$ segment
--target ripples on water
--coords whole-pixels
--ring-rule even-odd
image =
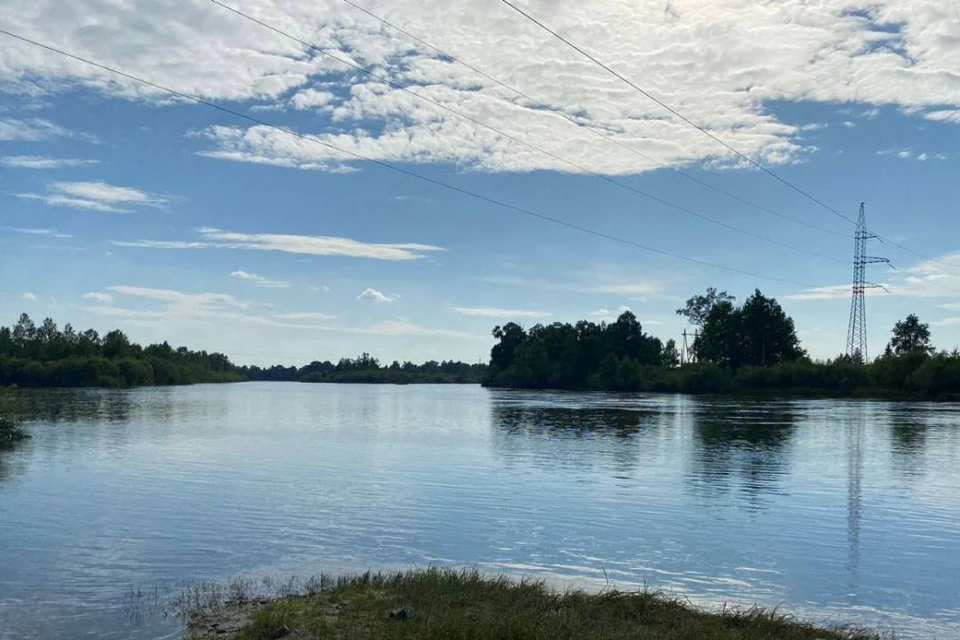
[[[684,397],[486,391],[475,387],[374,387],[252,383],[241,385],[123,391],[55,391],[24,393],[20,402],[35,438],[13,451],[0,452],[0,638],[61,637],[162,638],[178,634],[176,619],[155,614],[132,620],[129,593],[141,592],[139,611],[193,583],[245,575],[288,575],[446,564],[541,577],[588,588],[648,586],[686,595],[706,607],[722,602],[779,604],[818,621],[859,621],[894,629],[904,638],[960,638],[960,430],[960,406],[846,401],[776,401],[714,400]]]

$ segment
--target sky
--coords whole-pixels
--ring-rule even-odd
[[[713,285],[744,300],[757,287],[783,304],[811,356],[824,359],[844,352],[850,304],[854,223],[865,201],[871,254],[891,261],[869,267],[867,311],[870,356],[882,351],[894,322],[913,312],[930,325],[936,347],[960,346],[960,0],[845,1],[515,0],[389,2],[370,0],[6,0],[0,29],[129,75],[116,74],[0,32],[0,324],[13,324],[21,312],[104,331],[119,327],[137,342],[163,341],[227,353],[236,363],[293,365],[370,353],[382,360],[487,360],[495,324],[610,320],[629,307],[650,334],[679,341],[686,324],[674,312],[689,297]]]

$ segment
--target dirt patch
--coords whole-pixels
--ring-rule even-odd
[[[193,612],[188,616],[188,633],[186,637],[190,640],[234,640],[241,630],[250,624],[258,611],[270,603],[266,600],[244,603],[232,603]]]

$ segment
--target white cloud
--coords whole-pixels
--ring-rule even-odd
[[[325,256],[340,256],[395,261],[417,260],[425,257],[427,253],[444,249],[431,245],[412,243],[386,244],[368,243],[340,237],[291,235],[287,234],[251,234],[231,232],[210,228],[202,228],[197,231],[205,238],[201,241],[159,241],[155,240],[113,241],[116,246],[164,249],[239,249],[283,252],[297,254]]]
[[[70,234],[61,233],[54,230],[42,228],[8,228],[9,231],[29,235],[33,235],[44,236],[52,238],[57,238],[64,239],[73,238],[74,236]]]
[[[367,288],[358,295],[357,300],[371,300],[378,303],[388,303],[396,301],[400,297],[395,294],[385,294],[372,288]]]
[[[621,295],[635,299],[657,294],[662,288],[657,284],[645,281],[624,281],[622,282],[604,282],[588,285],[586,286],[586,290],[593,293],[615,295]]]
[[[196,294],[166,289],[126,286],[112,286],[107,289],[117,295],[161,303],[160,308],[145,309],[98,305],[85,308],[88,312],[111,317],[123,318],[128,322],[148,325],[167,331],[173,323],[181,325],[186,323],[214,325],[221,330],[227,324],[236,323],[258,327],[271,327],[291,330],[352,335],[363,335],[433,337],[490,342],[490,337],[456,330],[431,328],[403,320],[384,321],[370,327],[338,326],[327,323],[338,318],[323,313],[303,312],[282,313],[270,316],[260,316],[249,312],[252,305],[225,294],[206,293]],[[309,324],[312,320],[323,324]]]
[[[52,206],[60,206],[113,213],[129,213],[133,210],[116,205],[133,206],[162,206],[169,201],[164,198],[148,194],[133,188],[113,186],[102,182],[55,182],[47,186],[48,194],[25,193],[17,194],[21,198],[41,200]]]
[[[960,47],[955,46],[956,24],[943,0],[879,1],[871,3],[782,1],[773,6],[748,0],[672,2],[667,13],[659,3],[603,2],[534,3],[530,10],[674,107],[743,151],[772,163],[794,162],[811,152],[798,140],[802,127],[782,122],[768,105],[774,102],[856,103],[858,110],[889,104],[934,120],[958,122]],[[252,101],[256,107],[289,106],[328,110],[335,123],[307,124],[325,140],[376,159],[422,163],[450,162],[485,171],[526,171],[571,168],[354,71],[207,2],[184,6],[138,0],[108,6],[94,0],[74,0],[66,11],[61,0],[9,0],[4,4],[6,28],[209,100]],[[463,0],[454,11],[442,0],[403,3],[372,0],[366,6],[540,101],[674,166],[718,159],[724,150],[506,8],[490,9],[486,0]],[[375,22],[343,3],[259,0],[246,9],[267,22],[388,76],[391,80],[594,170],[614,174],[643,172],[657,165],[611,147],[608,143]],[[10,40],[0,51],[0,80],[38,95],[80,85],[127,99],[169,101],[169,97],[88,66]],[[209,131],[207,154],[234,160],[341,170],[346,160],[334,151],[268,129],[221,127]]]
[[[369,329],[360,329],[357,333],[362,333],[393,336],[430,336],[471,340],[490,341],[486,335],[481,335],[455,330],[429,328],[403,320],[382,321]]]
[[[0,158],[0,165],[11,168],[34,169],[41,170],[87,166],[97,164],[97,160],[69,158],[55,158],[36,156],[5,156]]]
[[[905,160],[914,159],[918,161],[937,160],[946,160],[948,156],[944,153],[924,152],[917,153],[910,149],[898,149],[894,148],[878,151],[877,154],[882,156],[895,155],[897,158]]]
[[[229,275],[234,278],[254,283],[254,286],[266,288],[286,288],[290,287],[290,283],[284,281],[272,280],[258,274],[248,273],[241,270],[236,270]]]
[[[103,182],[55,182],[49,186],[49,190],[69,196],[103,203],[146,206],[159,206],[167,203],[167,199],[146,193],[135,188],[114,186]]]
[[[624,312],[631,311],[630,306],[622,305],[617,308],[615,312],[605,308],[603,308],[589,314],[601,320],[611,320],[615,319],[624,313]]]
[[[456,307],[452,309],[462,315],[479,317],[500,318],[546,318],[552,314],[546,312],[485,307],[481,308],[474,308]]]
[[[884,288],[868,288],[865,294],[876,296],[894,295],[904,297],[929,298],[960,298],[960,250],[945,255],[933,260],[924,260],[904,270],[889,272],[883,275],[883,280],[875,282]],[[852,291],[851,283],[813,288],[786,297],[787,299],[800,300],[850,299]],[[960,303],[946,303],[940,306],[945,309],[955,307],[960,310]],[[875,275],[880,276],[879,270]]]
[[[816,300],[839,299],[850,299],[852,292],[852,288],[851,284],[842,284],[812,288],[799,293],[785,296],[786,299],[797,300]],[[867,289],[866,295],[875,295],[885,293],[880,289]]]
[[[949,123],[960,123],[960,109],[950,109],[946,110],[937,110],[926,113],[924,117],[930,120]]]
[[[123,296],[143,298],[150,300],[165,302],[183,307],[209,307],[224,308],[229,307],[243,309],[249,308],[250,304],[239,301],[227,294],[206,293],[198,294],[191,294],[173,290],[120,285],[108,287],[110,291]]]
[[[333,93],[326,91],[320,91],[313,89],[306,89],[294,95],[290,100],[290,104],[297,110],[313,109],[325,106],[332,102],[335,98]]]
[[[566,281],[558,281],[553,279],[520,277],[511,275],[483,276],[477,279],[483,282],[490,284],[579,293],[618,296],[633,300],[640,300],[662,293],[664,284],[650,279],[640,280],[629,274],[629,270],[619,266],[600,266],[578,272],[573,272],[568,275],[570,279]]]
[[[24,292],[21,296],[23,300],[30,301],[36,301],[37,299],[36,295],[34,293],[30,292]]]
[[[168,249],[196,249],[219,248],[239,248],[226,245],[197,241],[167,241],[145,240],[138,240],[136,241],[112,241],[113,245],[122,247],[139,248]]]
[[[842,126],[846,128],[850,128],[851,129],[856,127],[857,126],[855,122],[847,120],[842,122]]]
[[[40,200],[51,206],[60,206],[79,209],[83,209],[111,213],[130,213],[131,210],[125,209],[94,201],[57,195],[45,195],[30,193],[15,194],[20,198]]]
[[[87,300],[104,303],[111,303],[114,297],[109,294],[100,292],[91,292],[84,295],[83,298]]]
[[[69,132],[49,121],[39,118],[24,119],[6,118],[0,118],[0,141],[42,141],[69,135]]]
[[[277,320],[294,321],[325,321],[336,320],[338,316],[321,313],[307,312],[302,312],[300,313],[291,313],[281,314],[274,316]]]

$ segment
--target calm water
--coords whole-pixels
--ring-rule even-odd
[[[631,396],[487,391],[476,387],[346,386],[253,383],[241,385],[123,391],[32,392],[22,401],[34,438],[16,450],[0,453],[0,638],[175,638],[180,630],[174,617],[131,618],[130,591],[172,594],[185,584],[248,575],[276,576],[429,565],[471,565],[488,571],[529,574],[586,587],[646,585],[685,594],[705,606],[723,601],[778,604],[818,621],[859,621],[894,629],[903,638],[960,638],[960,405],[830,401],[760,402],[707,400],[680,396]]]

